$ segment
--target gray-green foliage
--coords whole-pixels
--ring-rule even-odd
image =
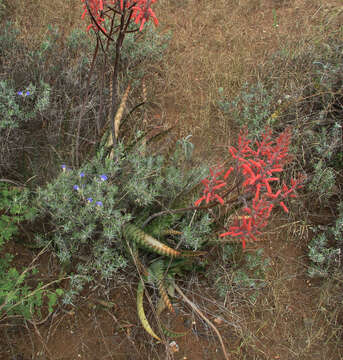
[[[183,219],[180,226],[182,230],[182,234],[181,238],[184,244],[190,248],[197,250],[201,248],[203,244],[206,240],[211,231],[211,225],[212,221],[208,213],[204,214],[190,214]]]
[[[260,134],[266,126],[273,126],[277,119],[271,116],[276,105],[276,100],[273,94],[276,89],[268,90],[262,82],[258,82],[255,84],[251,84],[245,83],[242,88],[239,94],[232,100],[227,99],[223,92],[223,88],[219,88],[219,98],[218,103],[219,107],[226,115],[230,114],[239,126],[245,126],[250,130],[250,135],[254,137]]]
[[[226,276],[224,278],[222,268],[220,271],[216,284],[217,289],[220,296],[225,297],[228,291],[236,291],[240,292],[249,291],[249,301],[255,303],[259,294],[258,290],[262,288],[266,285],[265,276],[266,271],[271,260],[263,254],[263,249],[259,249],[253,253],[243,253],[241,250],[241,245],[229,244],[223,247],[223,262],[231,265],[227,272]]]
[[[142,32],[136,32],[126,33],[121,52],[121,59],[123,64],[123,68],[127,76],[132,79],[140,79],[145,75],[150,62],[156,63],[160,61],[166,48],[168,47],[171,36],[171,32],[161,34],[152,24],[148,23],[144,28]],[[112,57],[112,64],[114,60],[113,57],[115,53],[115,44],[111,44],[109,50]],[[130,31],[137,29],[137,25],[131,22],[128,29]]]
[[[313,159],[313,174],[309,184],[309,189],[318,196],[317,198],[322,202],[327,202],[335,193],[337,172],[343,168],[340,162],[340,152],[338,152],[342,145],[342,126],[336,121],[333,126],[327,127],[323,126],[317,133],[311,133],[313,143],[315,144],[312,155]]]
[[[46,146],[46,155],[53,148],[57,148],[62,144],[69,141],[68,137],[59,137],[62,128],[74,127],[71,121],[76,115],[77,110],[84,92],[83,82],[89,66],[80,60],[88,56],[89,44],[85,44],[85,41],[75,41],[76,36],[74,31],[63,45],[60,31],[52,26],[47,29],[46,35],[38,45],[30,47],[19,36],[20,32],[14,23],[4,22],[0,30],[0,171],[16,171],[21,174],[26,170],[21,168],[23,153],[25,148],[26,157],[30,157],[32,170],[34,165],[41,166],[41,156],[44,151],[37,154],[37,142],[42,147]]]
[[[326,227],[325,230],[317,228],[315,230],[316,234],[308,245],[309,251],[308,255],[312,263],[308,270],[310,277],[327,277],[331,274],[337,271],[341,272],[342,270],[341,266],[343,245],[343,203],[341,203],[339,209],[339,214],[333,226]]]
[[[195,193],[189,194],[186,190],[194,188],[203,176],[205,166],[194,166],[187,169],[183,163],[187,161],[181,156],[173,156],[168,160],[160,155],[143,155],[143,148],[138,144],[129,151],[119,142],[114,152],[113,159],[105,156],[101,148],[94,159],[85,163],[80,169],[63,169],[55,180],[38,190],[36,199],[42,217],[48,216],[50,223],[54,230],[50,234],[42,235],[38,240],[43,245],[48,241],[52,241],[54,251],[66,269],[75,259],[78,263],[77,274],[84,276],[77,279],[79,285],[97,275],[104,279],[113,279],[118,270],[124,269],[128,262],[127,253],[122,236],[122,226],[131,221],[138,224],[143,222],[152,214],[170,207],[177,200],[178,204],[186,199],[188,207],[194,200]],[[184,247],[199,248],[201,244],[200,238],[210,232],[210,223],[207,214],[198,214],[190,227],[190,218],[188,214],[185,221],[181,215],[170,217],[166,214],[168,221],[161,227],[163,216],[150,224],[149,233],[155,235],[156,229],[165,230],[171,228],[184,231]],[[175,182],[175,177],[169,177],[171,167],[179,182]],[[176,157],[179,162],[179,167],[175,166]]]
[[[6,81],[0,81],[0,131],[6,129],[18,128],[22,125],[21,122],[27,122],[33,118],[39,113],[42,113],[49,106],[50,100],[50,93],[51,89],[49,85],[41,81],[38,87],[30,83],[23,89],[18,89],[17,91]],[[0,136],[5,134],[0,132]],[[5,141],[5,137],[0,140]]]
[[[311,181],[308,186],[309,190],[318,195],[317,199],[320,201],[327,201],[334,193],[335,181],[336,177],[334,169],[330,167],[324,165],[323,161],[319,161],[318,163],[314,165],[314,170]]]
[[[98,118],[99,123],[104,121],[107,99],[101,99],[107,92],[108,82],[101,82],[103,72],[109,70],[104,68],[104,56],[99,49],[88,89],[86,87],[90,66],[96,42],[94,38],[85,35],[85,29],[74,30],[65,38],[57,27],[49,26],[40,44],[30,46],[28,41],[23,41],[19,30],[13,22],[4,21],[0,30],[0,132],[5,126],[8,132],[0,134],[0,170],[23,172],[22,168],[15,168],[20,161],[24,144],[26,153],[34,165],[30,169],[41,166],[41,154],[37,154],[36,145],[38,141],[46,150],[47,155],[56,156],[52,149],[70,149],[74,140],[73,136],[61,136],[62,133],[74,134],[76,125],[79,120],[80,109],[89,89],[93,89],[86,105],[86,115],[81,122],[80,136],[91,140],[89,134],[96,134],[94,118]],[[126,84],[128,75],[131,79],[141,79],[150,63],[159,60],[168,43],[169,35],[162,35],[147,25],[143,32],[127,34],[122,47],[122,63],[119,70],[119,80]],[[107,65],[112,59],[115,44],[111,43]],[[18,91],[30,91],[30,96],[18,96]],[[98,114],[101,108],[103,113]]]

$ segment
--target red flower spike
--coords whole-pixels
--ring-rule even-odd
[[[262,165],[258,162],[251,159],[249,159],[249,162],[253,165],[260,169],[261,169]]]
[[[272,192],[271,188],[267,180],[265,178],[264,183],[265,185],[269,194],[273,193]]]
[[[249,173],[252,178],[255,178],[256,176],[252,170],[249,165],[245,164],[242,164],[242,169],[243,167],[245,171],[242,172]]]
[[[206,196],[202,196],[201,198],[197,200],[194,204],[194,206],[197,206],[195,207],[199,206],[202,201],[206,199]]]
[[[281,191],[282,190],[278,190],[275,194],[271,193],[266,193],[265,195],[273,199],[275,199],[280,195]]]
[[[280,205],[286,213],[289,213],[289,211],[287,207],[285,206],[284,201],[283,203],[281,200]]]
[[[276,172],[281,172],[284,170],[281,168],[274,168],[276,169],[271,169],[270,171],[271,173]]]
[[[219,195],[215,194],[214,196],[218,201],[221,205],[224,205],[224,201]]]
[[[233,167],[229,167],[231,168],[226,172],[224,176],[224,180],[226,180],[230,174],[234,169]]]
[[[223,183],[221,183],[213,187],[213,190],[217,190],[227,185],[224,181]]]
[[[266,214],[266,218],[269,218],[271,212],[274,206],[275,205],[271,204],[270,205]]]
[[[199,199],[195,202],[196,206],[198,206],[204,199],[208,205],[208,203],[213,200],[219,201],[218,202],[223,205],[224,203],[224,199],[218,194],[216,192],[227,185],[227,183],[220,179],[217,179],[223,174],[224,170],[219,171],[213,170],[211,167],[209,170],[211,175],[210,179],[206,178],[201,181],[205,188],[203,189],[204,196]]]
[[[270,183],[280,181],[280,179],[274,175],[282,172],[284,165],[291,159],[288,153],[291,136],[290,129],[287,129],[274,140],[272,138],[272,131],[268,128],[263,135],[261,141],[258,141],[253,144],[248,139],[248,132],[245,130],[240,133],[237,148],[230,146],[229,151],[236,162],[236,166],[229,169],[225,174],[222,181],[219,178],[223,173],[212,171],[210,179],[202,183],[205,187],[204,192],[204,196],[196,202],[198,204],[205,199],[223,204],[224,200],[217,191],[225,186],[228,178],[232,171],[236,171],[243,179],[242,183],[243,189],[242,197],[245,203],[242,213],[247,215],[239,216],[234,220],[234,225],[229,228],[227,232],[220,234],[220,237],[228,236],[239,237],[244,249],[248,240],[257,241],[256,236],[262,233],[260,230],[266,226],[272,210],[278,202],[285,212],[290,212],[283,201],[279,202],[277,198],[295,197],[294,191],[302,186],[303,178],[296,180],[292,179],[290,188],[284,184],[274,192]]]
[[[236,155],[237,151],[234,147],[230,147],[229,150],[233,158],[236,158]]]
[[[256,188],[255,198],[254,196],[255,203],[257,200],[258,202],[261,186],[261,184],[258,184]]]

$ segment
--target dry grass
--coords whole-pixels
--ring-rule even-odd
[[[36,44],[44,38],[47,32],[48,26],[54,26],[60,28],[64,36],[68,36],[73,28],[78,27],[83,27],[87,26],[85,21],[81,20],[82,10],[81,1],[65,1],[61,0],[51,1],[44,1],[26,0],[24,6],[22,1],[16,0],[9,2],[8,3],[9,10],[14,13],[15,23],[21,30],[21,36],[28,41]]]
[[[231,98],[237,94],[245,81],[257,81],[267,70],[272,77],[273,69],[266,69],[264,65],[269,61],[272,54],[279,51],[285,53],[284,66],[291,62],[294,54],[313,38],[317,37],[321,30],[318,24],[326,1],[232,1],[217,0],[214,7],[213,2],[191,0],[180,3],[170,0],[162,0],[158,6],[161,20],[161,31],[171,30],[174,35],[170,46],[162,64],[157,71],[159,76],[153,79],[154,97],[164,110],[164,121],[174,124],[178,124],[182,135],[193,134],[206,152],[211,148],[211,152],[217,147],[220,152],[232,139],[231,132],[235,127],[228,115],[224,117],[218,110],[218,89],[223,87],[225,96]]]

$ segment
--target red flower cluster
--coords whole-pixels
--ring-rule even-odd
[[[284,170],[284,165],[291,159],[288,153],[291,137],[290,129],[286,129],[276,140],[272,140],[272,134],[270,130],[266,130],[262,137],[261,141],[256,141],[253,150],[252,141],[247,138],[247,131],[240,134],[237,149],[232,146],[229,150],[232,156],[236,160],[235,173],[242,178],[243,193],[241,197],[244,203],[243,214],[235,219],[233,225],[224,233],[220,235],[222,237],[227,236],[240,237],[244,249],[248,240],[257,241],[256,236],[262,234],[259,230],[266,226],[272,210],[278,202],[284,211],[288,213],[288,209],[283,200],[288,197],[296,197],[295,193],[296,189],[301,187],[304,177],[297,179],[292,179],[290,188],[285,183],[280,190],[273,191],[274,184],[280,181],[278,175]],[[208,203],[213,200],[218,200],[223,206],[224,200],[216,191],[220,189],[224,190],[226,182],[217,179],[224,171],[215,173],[211,172],[212,180],[205,179],[201,182],[205,185],[204,196],[195,202],[196,207],[204,200]],[[234,168],[231,167],[225,175],[224,179],[225,181]]]
[[[157,0],[81,0],[84,4],[84,11],[82,15],[82,20],[88,12],[87,4],[94,18],[101,29],[106,33],[106,30],[101,24],[105,21],[104,16],[104,6],[109,5],[116,7],[118,7],[118,11],[123,12],[124,8],[131,10],[131,17],[135,22],[136,24],[140,24],[139,32],[143,29],[145,23],[146,23],[151,17],[157,27],[158,23],[158,20],[154,12],[151,8],[151,5]],[[97,25],[93,24],[88,25],[87,30],[88,31],[92,28],[93,30],[98,31]]]
[[[233,167],[231,167],[226,173],[223,180],[218,180],[218,177],[222,175],[224,171],[225,170],[221,171],[212,172],[214,171],[210,168],[211,179],[210,180],[206,178],[201,181],[205,187],[204,192],[203,190],[204,195],[199,199],[195,202],[195,206],[198,206],[204,200],[205,200],[207,205],[211,200],[216,200],[222,205],[224,205],[224,201],[222,197],[219,196],[216,192],[220,189],[227,185],[227,184],[224,180],[226,180],[230,174],[233,169]]]

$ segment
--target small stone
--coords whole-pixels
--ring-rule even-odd
[[[179,351],[179,347],[178,344],[174,341],[173,341],[169,343],[169,346],[172,352],[175,353]]]
[[[222,319],[218,317],[214,319],[214,322],[218,325],[224,324],[223,323],[223,319]]]

